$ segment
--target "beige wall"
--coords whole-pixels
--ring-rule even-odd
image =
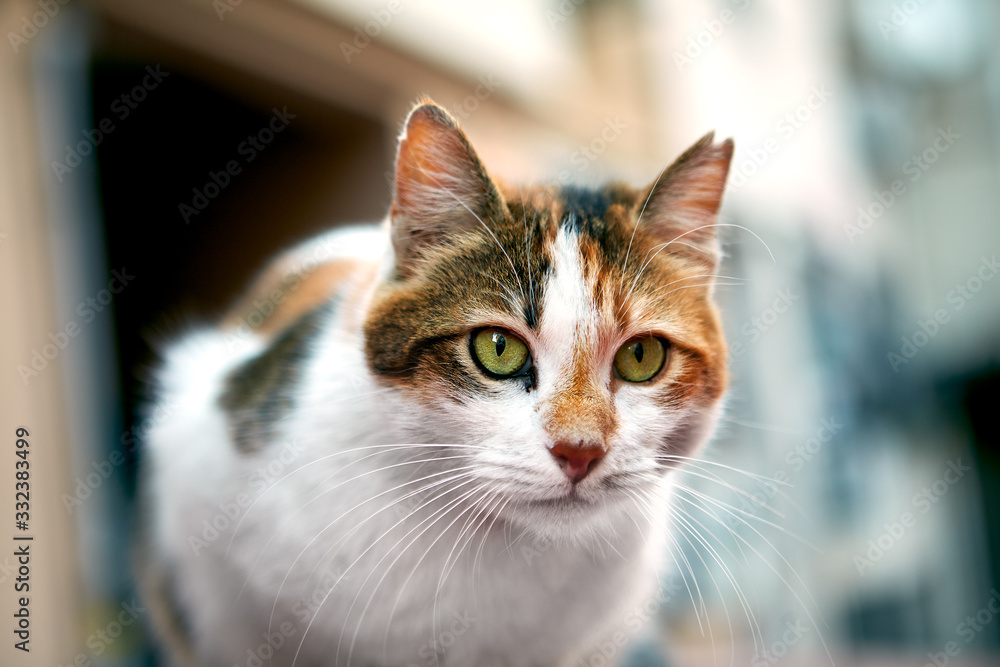
[[[5,519],[0,539],[0,615],[4,619],[0,655],[0,664],[53,667],[81,646],[74,524],[58,498],[71,477],[69,466],[72,430],[65,418],[64,377],[58,363],[52,363],[25,387],[18,375],[17,365],[30,363],[31,350],[45,345],[49,333],[59,329],[55,314],[52,263],[44,210],[43,167],[39,164],[37,115],[31,86],[32,42],[14,53],[5,36],[0,58],[0,183],[0,310],[4,324],[0,328],[0,513]],[[30,654],[15,650],[9,629],[19,593],[14,592],[14,540],[14,502],[15,429],[25,425],[30,431],[30,529],[23,534],[35,537],[30,543]],[[39,10],[34,2],[6,2],[0,10],[0,33],[20,32],[22,18]]]

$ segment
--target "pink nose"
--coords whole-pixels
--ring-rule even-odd
[[[589,473],[605,455],[605,449],[599,446],[585,446],[581,443],[577,444],[557,443],[551,448],[550,452],[564,473],[574,484],[585,478]]]

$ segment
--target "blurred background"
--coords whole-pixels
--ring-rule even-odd
[[[596,184],[612,177],[645,184],[707,130],[735,138],[736,152],[723,211],[727,284],[720,287],[734,379],[722,431],[678,492],[674,552],[658,596],[629,614],[652,621],[611,642],[597,641],[581,665],[1000,665],[1000,437],[997,427],[1000,367],[1000,6],[988,0],[511,0],[501,3],[418,0],[6,0],[0,9],[0,267],[3,466],[13,472],[15,427],[30,428],[32,467],[32,652],[15,651],[8,633],[0,648],[3,665],[156,665],[128,563],[137,443],[152,421],[170,416],[140,413],[154,346],[189,324],[214,318],[273,252],[332,225],[381,218],[388,207],[395,136],[412,101],[427,93],[460,120],[489,169],[509,180]],[[11,619],[17,565],[12,546],[0,555],[0,612]],[[1,473],[0,492],[13,513],[13,474]]]

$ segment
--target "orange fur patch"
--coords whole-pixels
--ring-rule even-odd
[[[597,446],[605,448],[616,427],[613,399],[606,387],[601,383],[595,381],[591,350],[578,346],[574,351],[573,369],[554,397],[544,408],[544,428],[554,442],[562,442],[583,447]]]
[[[339,259],[316,265],[308,270],[293,270],[288,257],[283,257],[272,265],[222,319],[221,326],[225,329],[245,325],[250,326],[256,334],[271,339],[323,303],[332,298],[362,276],[371,277],[375,269],[370,263],[349,259]]]

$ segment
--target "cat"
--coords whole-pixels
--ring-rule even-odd
[[[169,411],[145,440],[141,484],[146,517],[137,562],[157,633],[175,665],[539,666],[565,664],[623,615],[621,610],[652,593],[663,554],[672,472],[703,445],[715,426],[726,385],[726,347],[712,293],[720,257],[716,222],[734,145],[705,135],[645,189],[614,183],[598,189],[551,185],[511,186],[490,175],[454,118],[427,98],[412,108],[398,142],[392,203],[383,225],[341,228],[282,254],[217,325],[190,333],[165,351],[154,405]]]

